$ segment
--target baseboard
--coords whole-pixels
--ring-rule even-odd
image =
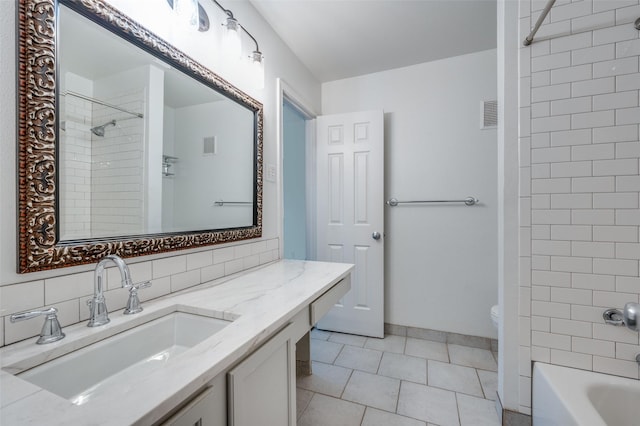
[[[503,409],[499,395],[497,395],[495,402],[495,406],[502,426],[532,426],[532,416],[515,411]]]
[[[384,330],[385,334],[389,334],[415,338],[472,347],[491,350],[497,353],[498,349],[498,341],[495,339],[434,330],[415,327],[402,326],[394,324],[384,323]]]

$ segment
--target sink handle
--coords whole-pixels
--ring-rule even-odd
[[[149,281],[145,281],[125,286],[128,288],[130,293],[124,313],[125,315],[135,314],[141,312],[143,309],[140,303],[138,295],[138,290],[144,288],[150,287],[153,284]]]
[[[14,323],[20,321],[31,319],[42,315],[46,315],[45,321],[42,328],[39,338],[36,343],[39,344],[45,344],[54,342],[63,339],[66,335],[62,332],[62,328],[57,318],[57,308],[53,307],[48,309],[29,311],[13,314],[10,317],[10,322]]]

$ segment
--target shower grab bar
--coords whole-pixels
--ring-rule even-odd
[[[219,201],[215,201],[214,204],[216,206],[235,205],[252,205],[253,203],[254,202],[236,201],[229,201],[217,200]]]
[[[529,46],[532,42],[536,33],[539,29],[549,12],[552,7],[557,0],[549,0],[545,6],[533,29],[532,29],[530,33],[525,39],[523,43],[524,46]]]
[[[144,118],[144,115],[142,113],[134,112],[128,110],[112,104],[93,98],[75,92],[69,91],[65,91],[67,92],[62,93],[62,97],[67,95],[75,97],[94,103],[111,108],[115,109],[128,114],[135,116],[139,118]]]
[[[463,203],[468,206],[472,206],[480,202],[480,200],[474,197],[469,196],[464,199],[450,200],[432,200],[410,201],[400,201],[394,198],[389,199],[386,204],[392,207],[398,206],[400,204],[438,203]]]

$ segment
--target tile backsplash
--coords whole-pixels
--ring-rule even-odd
[[[277,260],[279,256],[279,239],[270,239],[184,254],[158,259],[133,263],[136,259],[130,261],[129,266],[133,281],[138,282],[148,280],[152,281],[152,286],[139,291],[141,301],[153,299],[203,283]],[[0,346],[8,345],[38,335],[42,326],[42,320],[36,319],[14,323],[9,322],[9,315],[20,311],[54,307],[59,310],[58,316],[62,327],[88,320],[89,310],[86,302],[94,293],[94,271],[78,273],[0,287]],[[108,267],[107,272],[107,289],[105,293],[108,308],[110,312],[124,309],[128,296],[128,290],[122,289],[119,271],[114,267]]]
[[[639,260],[640,256],[640,144],[639,135],[640,113],[640,32],[633,27],[633,21],[640,16],[640,0],[557,0],[531,47],[520,47],[520,242],[520,412],[531,414],[531,361],[539,361],[639,379],[639,369],[634,357],[640,351],[638,333],[604,324],[601,313],[608,307],[622,308],[627,301],[638,301],[640,294]],[[520,0],[520,34],[522,41],[537,20],[546,1]]]

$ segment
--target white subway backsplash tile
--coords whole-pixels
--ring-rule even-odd
[[[566,351],[555,349],[551,349],[550,357],[550,361],[552,364],[559,365],[588,370],[592,370],[592,361],[593,357],[587,354],[583,354],[576,352]]]
[[[176,274],[181,273],[186,271],[186,255],[181,255],[152,261],[153,279]]]
[[[571,246],[571,254],[575,256],[588,257],[611,258],[615,257],[615,244],[613,243],[578,241],[572,241]]]
[[[612,27],[595,30],[593,32],[593,42],[594,46],[605,44],[613,43],[621,41],[632,40],[637,38],[637,30],[631,25],[621,25]]]
[[[616,91],[622,92],[632,90],[636,90],[640,89],[640,74],[636,73],[636,74],[623,75],[615,77],[616,81]]]
[[[603,78],[576,82],[571,82],[571,91],[572,97],[588,96],[614,92],[616,79],[614,77]]]
[[[629,108],[617,109],[615,112],[615,125],[621,125],[636,124],[640,123],[640,107],[633,108]]]
[[[634,331],[630,330],[625,327],[613,327],[601,321],[601,323],[593,323],[593,337],[596,339],[614,342],[619,342],[631,344],[638,344],[638,333]]]
[[[572,192],[577,193],[613,192],[615,188],[615,177],[578,177],[571,179],[571,186]]]
[[[626,377],[634,379],[638,379],[638,366],[637,362],[594,356],[593,361],[593,370],[597,372]]]
[[[551,165],[551,178],[572,177],[583,177],[592,175],[592,163],[589,161],[581,161],[583,162],[576,161],[572,162],[569,161],[565,162],[558,162]]]
[[[44,280],[34,281],[0,287],[0,316],[5,316],[24,311],[40,307],[44,305]]]
[[[638,175],[638,159],[618,159],[616,160],[602,160],[593,162],[593,176],[608,176],[631,175]]]
[[[551,70],[551,84],[556,85],[564,83],[586,80],[592,79],[594,75],[595,65],[587,64],[572,66],[564,68],[560,68]],[[607,75],[601,75],[600,77],[609,76]]]
[[[134,282],[151,280],[152,286],[140,290],[139,295],[142,301],[153,299],[202,283],[223,277],[227,266],[227,274],[238,272],[252,267],[271,262],[279,258],[279,243],[277,238],[250,243],[238,245],[149,261],[133,261],[128,264]],[[88,320],[89,310],[86,303],[93,293],[93,285],[94,271],[65,275],[36,281],[4,286],[0,287],[0,316],[2,320],[0,328],[0,346],[6,345],[38,335],[43,324],[40,320],[9,323],[9,315],[18,311],[56,306],[59,310],[59,319],[63,327]],[[107,270],[107,290],[105,294],[109,311],[114,312],[124,308],[129,294],[128,290],[122,288],[118,269],[110,266]],[[242,256],[229,262],[212,264],[214,253],[219,254],[218,259],[224,259],[233,254],[234,250]]]
[[[597,274],[607,274],[614,275],[631,276],[633,277],[638,276],[638,260],[610,259],[605,259],[595,258],[593,261],[593,272]]]
[[[611,126],[616,124],[616,112],[608,110],[606,111],[600,111],[587,113],[571,114],[571,129],[579,129]]]
[[[640,141],[635,142],[622,142],[616,143],[616,158],[640,158]]]
[[[573,273],[571,277],[571,286],[574,288],[579,288],[595,290],[610,291],[616,291],[615,277],[610,275],[583,274],[579,273]],[[591,243],[595,245],[599,243]]]
[[[623,242],[638,242],[638,231],[637,227],[631,226],[593,226],[593,240],[596,241]]]
[[[627,58],[622,58],[609,61],[598,62],[593,64],[593,78],[598,78],[619,75],[637,73],[638,71],[638,61],[637,57],[631,57]]]
[[[593,107],[594,111],[636,107],[638,106],[638,93],[635,91],[628,91],[626,92],[621,92],[609,94],[598,95],[593,97]]]
[[[551,225],[551,239],[553,240],[578,241],[591,241],[592,237],[592,226],[576,225]]]
[[[555,116],[578,113],[591,112],[592,110],[592,98],[589,96],[565,99],[551,101],[550,106],[551,104],[550,114]],[[569,131],[565,132],[556,132],[552,133],[552,145],[571,145],[581,143],[558,143],[554,144],[553,141],[554,136],[561,134],[566,137],[571,137],[571,141],[583,141],[587,140],[590,142],[581,142],[584,143],[590,143],[591,139],[591,135],[586,135],[586,131]]]
[[[572,345],[573,351],[580,353],[603,356],[606,357],[615,357],[615,342],[598,340],[576,336],[572,338]]]
[[[571,63],[574,65],[585,64],[614,59],[615,57],[615,44],[605,44],[605,45],[580,49],[574,50],[571,51]],[[602,16],[602,21],[613,18],[613,13],[608,16]],[[594,24],[588,23],[588,25],[598,25]],[[575,23],[578,20],[574,20]]]
[[[532,284],[537,285],[549,286],[558,287],[571,287],[571,274],[566,272],[544,271],[533,270],[531,273],[532,280]]]

